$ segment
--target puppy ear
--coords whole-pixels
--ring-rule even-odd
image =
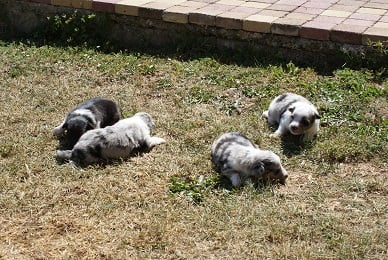
[[[320,119],[321,117],[317,112],[315,115],[315,119]]]
[[[86,129],[85,130],[87,131],[95,129],[95,126],[90,122],[88,122],[86,126]]]
[[[295,106],[291,106],[287,109],[292,113],[293,113],[295,109]]]
[[[261,161],[259,161],[256,166],[257,167],[255,167],[259,174],[261,174],[265,172],[264,163]]]

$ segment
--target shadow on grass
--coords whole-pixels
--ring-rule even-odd
[[[231,191],[237,191],[242,189],[245,187],[251,186],[254,190],[259,191],[265,190],[270,187],[277,186],[282,186],[285,184],[282,184],[275,180],[262,179],[254,181],[249,180],[249,181],[238,187],[233,187],[231,181],[225,176],[219,176],[214,186],[215,189],[225,189]]]
[[[138,36],[136,40],[131,37],[129,44],[127,43],[111,29],[117,25],[117,21],[112,20],[109,15],[97,14],[83,14],[79,11],[72,14],[65,14],[48,17],[46,22],[41,25],[29,38],[11,38],[5,41],[11,42],[16,41],[37,46],[48,45],[63,47],[78,47],[97,50],[106,53],[122,52],[127,53],[142,53],[163,58],[167,57],[179,60],[192,60],[207,57],[211,57],[221,63],[228,64],[236,64],[240,66],[263,66],[276,65],[285,68],[291,62],[299,67],[311,67],[318,73],[324,75],[332,75],[333,71],[345,66],[356,69],[365,67],[374,70],[381,70],[388,59],[388,51],[378,46],[368,46],[362,55],[356,55],[347,51],[327,54],[319,52],[280,47],[273,47],[261,44],[238,41],[233,48],[224,47],[218,44],[218,37],[206,35],[206,31],[198,31],[188,32],[179,30],[165,33],[161,32],[153,33],[152,29],[138,28],[131,28],[131,33]],[[387,75],[388,71],[382,70],[380,78],[384,79]],[[158,40],[158,36],[167,38]],[[144,34],[137,35],[147,30]],[[271,41],[270,37],[267,41]]]
[[[314,144],[314,140],[312,141],[303,142],[302,138],[304,137],[302,136],[297,136],[290,134],[285,135],[281,140],[281,145],[283,152],[283,153],[286,157],[290,157],[294,156],[299,155],[303,152],[312,148]]]

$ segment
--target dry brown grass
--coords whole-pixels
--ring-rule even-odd
[[[270,131],[259,115],[274,95],[246,97],[228,84],[241,88],[249,86],[277,84],[279,91],[284,91],[297,84],[294,74],[281,79],[265,68],[246,68],[233,65],[221,65],[212,60],[181,61],[144,55],[100,54],[89,51],[73,51],[49,47],[33,48],[20,45],[1,47],[0,81],[1,115],[0,128],[1,155],[0,160],[0,258],[11,259],[42,258],[141,258],[218,259],[222,258],[245,259],[279,258],[304,259],[387,259],[387,208],[386,157],[378,155],[358,163],[356,157],[351,163],[325,162],[320,159],[320,150],[302,152],[289,156],[283,154],[281,144],[267,139]],[[137,111],[148,111],[154,118],[157,126],[155,134],[166,139],[167,143],[157,147],[147,154],[105,166],[95,166],[79,169],[57,163],[54,156],[58,141],[52,135],[52,129],[63,120],[65,113],[83,100],[96,96],[111,98],[119,103],[126,117]],[[234,130],[245,133],[264,148],[273,150],[281,156],[290,175],[286,186],[266,186],[259,190],[249,187],[236,191],[229,191],[215,185],[202,192],[202,202],[196,204],[184,193],[170,193],[171,177],[198,179],[202,174],[206,179],[216,175],[210,164],[210,145],[222,132]],[[312,70],[303,70],[301,78],[306,81],[319,78]],[[232,103],[240,96],[241,115],[225,106]],[[225,75],[218,83],[210,74]],[[233,81],[239,72],[247,76]],[[383,99],[381,111],[386,111],[387,103]],[[332,137],[323,135],[318,142]]]

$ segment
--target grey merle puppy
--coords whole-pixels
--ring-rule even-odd
[[[132,117],[120,120],[115,124],[104,128],[91,130],[83,134],[72,150],[57,150],[57,158],[64,160],[70,160],[73,164],[83,166],[94,163],[107,161],[114,159],[127,158],[132,155],[135,151],[150,151],[154,146],[165,142],[164,138],[155,137],[151,137],[151,133],[155,126],[151,117],[148,113],[143,112],[139,112]]]
[[[263,117],[267,119],[269,125],[278,125],[277,130],[270,136],[277,137],[283,137],[285,134],[290,133],[294,135],[303,135],[303,141],[311,141],[316,135],[319,130],[320,116],[315,106],[305,98],[299,95],[291,93],[286,93],[275,98],[270,104],[268,110],[263,112]]]
[[[61,124],[54,128],[54,135],[58,136],[66,132],[66,137],[72,147],[78,140],[86,131],[98,128],[102,128],[106,126],[112,125],[120,120],[121,114],[119,106],[114,102],[110,100],[102,98],[97,97],[88,100],[82,103],[68,113],[64,120]]]
[[[212,160],[218,172],[229,179],[234,187],[238,187],[246,181],[250,179],[256,182],[261,179],[265,179],[274,180],[284,184],[288,176],[286,170],[282,167],[280,159],[276,154],[271,151],[260,149],[245,136],[243,134],[236,132],[230,132],[222,135],[214,142],[211,148]]]

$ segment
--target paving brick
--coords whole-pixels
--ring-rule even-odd
[[[162,15],[162,18],[164,21],[176,23],[188,23],[188,21],[189,13],[196,9],[192,7],[178,6],[174,6],[165,10]]]
[[[134,16],[138,16],[139,14],[139,6],[147,3],[151,1],[152,0],[122,0],[115,4],[115,12],[120,14],[124,14]]]
[[[342,22],[343,24],[354,25],[370,27],[371,26],[376,23],[374,21],[364,20],[354,19],[348,18],[350,19],[347,19]]]
[[[377,3],[386,3],[386,0],[370,0],[370,2]]]
[[[299,34],[299,29],[300,25],[301,25],[307,21],[303,20],[290,18],[279,18],[273,22],[271,29],[271,32],[274,34],[284,35],[291,36],[298,36]]]
[[[191,1],[187,1],[180,3],[179,6],[191,7],[196,8],[201,8],[208,5],[209,4],[205,2]]]
[[[314,18],[314,21],[322,22],[326,23],[339,24],[345,20],[346,19],[342,17],[338,17],[322,16],[318,16]]]
[[[247,31],[258,32],[267,33],[271,32],[271,28],[272,22],[279,18],[277,17],[271,16],[267,16],[256,14],[246,18],[243,22],[243,29]]]
[[[264,10],[258,13],[258,14],[266,16],[271,16],[280,18],[286,16],[284,15],[288,14],[288,12],[273,10]]]
[[[93,0],[92,3],[92,9],[96,11],[103,12],[114,13],[115,11],[115,4],[121,0]]]
[[[241,6],[237,6],[239,7],[236,7],[230,10],[230,12],[235,12],[247,14],[252,15],[257,13],[261,11],[262,9],[247,7]]]
[[[295,5],[276,4],[274,4],[266,8],[269,10],[273,10],[284,11],[290,12],[296,9],[297,8],[299,7]]]
[[[162,15],[164,10],[168,9],[168,8],[173,6],[174,4],[170,2],[150,2],[140,6],[138,10],[138,15],[141,17],[147,18],[151,19],[162,20]]]
[[[176,1],[177,0],[165,1],[157,0],[159,1],[152,1],[141,5],[140,7],[147,8],[157,9],[160,10],[164,10],[178,4],[182,2],[182,0]]]
[[[345,18],[351,15],[353,13],[345,11],[329,10],[325,10],[325,11],[320,14],[320,15],[325,16],[337,17],[341,17]]]
[[[299,31],[299,33],[300,37],[305,38],[319,40],[326,40],[326,41],[330,40],[330,31],[335,25],[335,24],[316,21],[311,21],[302,25]]]
[[[329,2],[315,1],[309,1],[305,3],[301,6],[312,8],[326,9],[333,5],[334,4]]]
[[[358,13],[354,13],[347,18],[350,18],[364,20],[377,21],[382,17],[379,15],[372,14]]]
[[[187,0],[154,0],[150,2],[159,3],[166,4],[170,6],[178,5],[186,1]]]
[[[51,0],[51,4],[60,6],[64,6],[71,7],[72,5],[72,4],[71,0]]]
[[[249,14],[243,13],[228,12],[224,12],[217,16],[216,17],[216,26],[228,29],[242,29],[243,25],[243,19],[250,15]]]
[[[345,5],[335,4],[328,9],[329,10],[333,10],[342,11],[353,12],[357,10],[358,8],[359,10],[359,6]]]
[[[340,24],[338,25],[337,25],[332,29],[330,34],[330,38],[332,41],[344,43],[355,44],[357,45],[362,44],[362,33],[368,28],[365,26],[350,25],[344,24]]]
[[[388,23],[386,22],[378,22],[373,26],[376,27],[380,28],[384,28],[388,29]]]
[[[362,7],[356,11],[358,12],[357,13],[373,14],[378,15],[382,15],[386,13],[388,11],[383,9],[369,8]]]
[[[189,14],[189,23],[192,23],[202,25],[215,26],[216,22],[216,21],[215,17],[220,14],[229,10],[233,8],[233,6],[227,5],[211,4],[213,5],[208,5],[202,8],[196,10]]]
[[[388,15],[385,15],[383,16],[378,20],[381,22],[388,22]]]
[[[301,6],[301,7],[298,8],[294,11],[299,13],[314,14],[320,14],[326,9],[314,8]]]
[[[385,3],[376,3],[372,2],[366,3],[362,6],[364,7],[371,8],[383,9],[388,10],[388,1],[383,2]]]
[[[235,6],[239,6],[245,3],[245,1],[239,0],[220,0],[216,2],[216,4],[231,5]]]
[[[299,6],[307,2],[309,0],[280,0],[276,2],[276,4],[280,4],[291,5]]]
[[[290,18],[302,20],[308,21],[311,20],[316,17],[316,15],[310,14],[300,13],[292,12],[285,16],[285,18]]]
[[[208,3],[208,4],[217,2],[219,0],[194,0],[197,2]]]
[[[254,2],[267,3],[272,4],[278,1],[279,0],[248,0]]]
[[[345,5],[351,6],[355,6],[359,7],[364,5],[367,1],[351,0],[341,0],[336,4]]]
[[[381,42],[386,46],[388,46],[388,29],[386,28],[371,27],[366,30],[362,36],[362,43],[365,45],[369,43],[369,41],[376,42]]]
[[[261,3],[255,2],[247,2],[243,4],[240,6],[245,7],[250,7],[255,8],[262,9],[266,8],[272,4],[268,3],[263,3],[259,2]]]
[[[92,0],[71,0],[71,6],[75,8],[88,9],[92,9]]]

